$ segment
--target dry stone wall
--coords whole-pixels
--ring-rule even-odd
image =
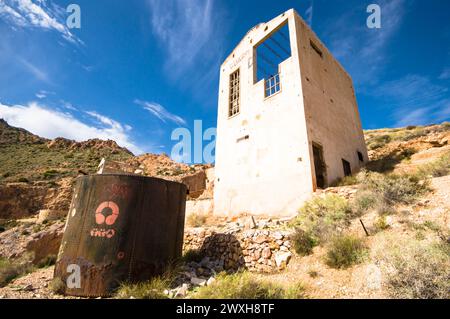
[[[289,262],[292,255],[291,250],[291,243],[288,232],[266,229],[254,229],[225,231],[225,232],[212,228],[195,228],[185,230],[184,251],[192,250],[197,251],[202,255],[215,262],[226,271],[235,271],[239,269],[244,268],[250,271],[270,273],[285,268]]]

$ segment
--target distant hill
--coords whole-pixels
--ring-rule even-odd
[[[117,161],[125,161],[133,157],[133,154],[128,150],[119,146],[113,141],[103,141],[98,139],[94,139],[83,142],[77,142],[62,138],[51,140],[37,136],[21,128],[12,127],[5,121],[0,118],[0,183],[19,182],[36,182],[41,181],[52,183],[64,177],[75,177],[79,174],[79,170],[89,173],[94,173],[99,163],[103,157]]]

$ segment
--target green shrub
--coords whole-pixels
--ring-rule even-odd
[[[198,299],[299,299],[304,297],[304,290],[302,285],[297,284],[287,289],[264,280],[257,279],[252,275],[246,272],[241,272],[229,275],[222,273],[217,276],[215,282],[207,286],[201,287],[193,294],[193,298]]]
[[[320,244],[326,242],[344,226],[348,225],[349,221],[352,216],[352,211],[348,202],[348,201],[341,197],[333,194],[329,194],[324,197],[316,197],[305,203],[303,207],[299,209],[299,213],[297,216],[290,224],[291,227],[299,228],[306,232],[312,239],[315,243]]]
[[[338,236],[333,239],[330,244],[326,256],[326,264],[331,267],[339,269],[342,268],[347,268],[361,261],[367,250],[367,248],[364,243],[360,238],[349,235],[345,235],[341,236]]]
[[[312,252],[317,243],[315,239],[314,239],[312,235],[299,228],[297,228],[293,234],[291,238],[291,242],[293,243],[293,247],[296,253],[303,256],[310,255]]]

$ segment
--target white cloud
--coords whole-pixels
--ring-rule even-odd
[[[446,80],[450,79],[450,68],[445,68],[447,69],[444,69],[439,77],[440,80]]]
[[[27,28],[39,28],[47,30],[52,30],[60,33],[63,38],[72,43],[77,44],[82,44],[82,41],[72,34],[69,29],[65,24],[64,16],[60,13],[65,9],[53,3],[50,9],[45,0],[38,0],[33,2],[32,0],[0,0],[0,16],[10,22],[12,26]]]
[[[44,82],[50,83],[51,82],[49,78],[47,73],[30,62],[25,60],[21,58],[19,58],[19,61],[26,70],[30,73],[36,78]]]
[[[153,102],[149,102],[137,100],[135,100],[135,103],[141,106],[162,121],[165,122],[168,120],[175,123],[179,125],[185,125],[186,121],[182,118],[181,117],[171,113],[168,111],[161,105],[157,103]]]
[[[172,73],[177,76],[199,61],[204,65],[209,62],[216,63],[220,52],[222,48],[222,43],[220,34],[224,31],[221,18],[219,15],[221,11],[216,7],[212,0],[191,0],[187,1],[179,0],[148,0],[150,10],[152,30],[154,34],[164,48],[168,55],[167,66],[172,69]]]
[[[310,27],[312,27],[313,19],[314,7],[313,0],[311,0],[311,4],[305,12],[307,22]]]
[[[48,95],[52,95],[56,94],[54,92],[50,92],[45,90],[40,90],[39,92],[35,94],[36,97],[40,99],[45,99]]]
[[[450,103],[449,90],[447,87],[434,83],[427,77],[415,74],[410,74],[401,78],[387,82],[377,88],[372,95],[380,99],[393,110],[393,117],[396,122],[395,126],[417,125],[422,124],[437,123],[448,119],[450,115]]]
[[[128,133],[131,127],[123,125],[103,115],[93,112],[88,113],[95,121],[94,125],[89,125],[80,121],[67,112],[61,112],[53,110],[34,102],[27,105],[7,105],[0,103],[0,118],[4,119],[11,125],[24,128],[35,134],[43,137],[52,139],[58,137],[62,137],[78,141],[82,141],[95,138],[106,140],[110,139],[116,141],[120,146],[125,147],[134,153],[139,154],[143,153],[142,149],[134,143]]]

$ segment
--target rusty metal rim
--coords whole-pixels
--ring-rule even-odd
[[[86,175],[77,177],[77,179],[84,179],[92,177],[130,177],[136,179],[148,180],[163,181],[169,183],[180,185],[186,185],[183,183],[169,180],[157,177],[147,176],[138,175],[132,174],[116,174],[111,173],[109,174],[98,174]]]

